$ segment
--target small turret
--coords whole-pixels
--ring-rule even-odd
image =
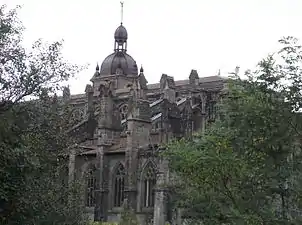
[[[65,87],[64,86],[63,93],[63,101],[66,102],[70,99],[70,90],[69,86]]]
[[[86,85],[85,91],[87,98],[88,104],[87,102],[88,112],[89,113],[93,112],[93,94],[94,92],[92,86],[88,84],[89,85]]]
[[[145,77],[143,68],[141,65],[139,77],[138,81],[139,79],[140,88],[145,90],[146,88],[147,90],[147,84],[148,82]]]
[[[174,103],[175,101],[175,85],[174,78],[165,74],[162,74],[160,81],[160,87],[163,97],[164,98],[168,100],[169,102]]]
[[[100,70],[99,66],[97,63],[95,74],[94,72],[94,77],[98,77],[100,74],[99,70]]]
[[[192,69],[190,74],[189,76],[189,80],[191,85],[198,85],[199,83],[199,76],[197,70]]]

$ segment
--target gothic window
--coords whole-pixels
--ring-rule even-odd
[[[85,114],[85,109],[84,107],[78,108],[80,107],[76,107],[72,110],[70,120],[72,124],[75,124],[79,122],[84,118]]]
[[[192,101],[193,105],[199,104],[201,102],[200,98],[196,97],[193,97],[193,103]]]
[[[96,181],[96,170],[94,166],[93,168],[89,169],[88,174],[87,172],[86,183],[87,187],[86,194],[86,206],[89,207],[94,207],[95,205],[95,199]]]
[[[114,207],[121,207],[123,203],[124,199],[124,195],[125,177],[125,169],[123,165],[121,164],[119,164],[115,172],[114,179]]]
[[[161,128],[161,123],[159,122],[154,122],[152,125],[152,129],[155,130],[157,130]]]
[[[215,101],[213,108],[214,114],[215,119],[216,118],[218,118],[218,114],[219,110],[218,105]]]
[[[127,119],[128,108],[127,104],[123,104],[120,108],[121,121],[122,120]]]
[[[216,118],[217,110],[217,106],[215,102],[213,101],[211,101],[208,106],[208,115],[210,120],[214,120]]]
[[[145,168],[143,176],[143,203],[144,207],[153,207],[154,205],[155,195],[154,190],[156,182],[156,173],[153,165],[151,163]]]

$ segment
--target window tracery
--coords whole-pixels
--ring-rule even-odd
[[[161,129],[161,122],[159,121],[155,122],[152,124],[152,129],[156,131],[157,130]]]
[[[217,106],[216,102],[212,101],[210,103],[209,101],[208,108],[208,116],[210,120],[215,120],[217,113]]]
[[[71,113],[70,119],[72,123],[77,123],[81,121],[84,118],[85,114],[85,107],[80,107],[82,108],[76,107],[78,108],[74,108]]]
[[[121,207],[123,203],[124,199],[124,195],[125,177],[125,169],[123,165],[121,164],[120,163],[116,169],[114,177],[114,207]]]
[[[145,167],[143,175],[143,203],[144,207],[152,207],[154,206],[155,194],[154,190],[156,183],[156,172],[152,163],[150,163],[146,166],[148,167]]]
[[[95,200],[96,182],[96,168],[94,167],[92,168],[90,168],[87,174],[86,181],[87,188],[86,191],[86,206],[89,207],[94,207],[95,205]]]

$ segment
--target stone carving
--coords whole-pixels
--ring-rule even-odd
[[[106,81],[101,83],[100,84],[98,89],[99,93],[99,97],[108,97],[112,95],[112,82],[110,81]]]
[[[127,119],[128,111],[128,105],[126,104],[122,104],[124,105],[120,106],[119,111],[120,113],[120,117],[122,120]]]

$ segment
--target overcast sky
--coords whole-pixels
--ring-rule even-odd
[[[237,65],[244,69],[253,68],[259,60],[278,48],[277,40],[284,36],[292,35],[302,40],[302,0],[163,0],[124,0],[124,24],[128,32],[128,52],[136,61],[139,67],[143,65],[148,83],[158,82],[162,73],[170,75],[177,79],[187,79],[191,69],[197,69],[200,76],[208,76],[215,75],[220,68],[223,75],[233,70]],[[71,81],[71,90],[72,94],[84,92],[85,86],[89,81],[95,70],[96,63],[101,63],[106,56],[113,52],[114,32],[120,23],[120,0],[0,0],[2,2],[11,6],[18,4],[24,5],[19,15],[27,29],[25,35],[25,43],[29,46],[35,39],[42,38],[48,41],[65,39],[64,53],[68,60],[81,64],[90,63],[90,68],[78,75],[76,80]]]

